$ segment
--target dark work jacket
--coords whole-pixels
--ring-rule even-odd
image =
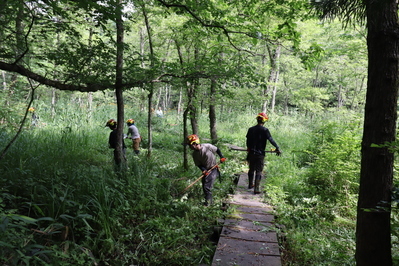
[[[279,149],[279,147],[275,141],[273,139],[269,130],[265,127],[259,124],[250,128],[249,127],[246,137],[246,143],[247,147],[249,150],[249,152],[260,155],[265,155],[265,151],[267,142],[268,139],[272,145],[277,149]]]
[[[117,130],[115,129],[113,130],[112,130],[109,136],[109,147],[115,149],[116,149],[117,137]],[[126,146],[123,140],[122,142],[123,148],[126,148]]]

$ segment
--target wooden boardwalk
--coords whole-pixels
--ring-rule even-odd
[[[225,219],[223,227],[213,259],[212,266],[223,266],[227,265],[248,266],[258,265],[261,266],[281,266],[281,259],[277,235],[273,221],[275,217],[271,214],[272,208],[263,202],[263,194],[253,195],[253,189],[247,190],[248,182],[248,177],[246,173],[240,175],[236,191],[231,197],[228,203],[231,215]]]

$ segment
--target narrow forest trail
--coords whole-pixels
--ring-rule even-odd
[[[212,264],[214,266],[234,265],[245,266],[259,265],[266,266],[281,266],[281,260],[277,234],[275,230],[274,219],[271,206],[263,202],[263,194],[254,195],[253,189],[247,190],[248,182],[248,175],[244,173],[240,175],[235,194],[230,196],[228,202],[229,208],[233,208],[230,215],[225,219]]]

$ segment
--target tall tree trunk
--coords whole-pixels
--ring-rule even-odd
[[[190,119],[192,130],[192,134],[194,134],[198,135],[199,130],[198,125],[196,114],[197,114],[197,109],[192,103],[191,106],[189,108],[189,113]]]
[[[194,134],[198,135],[199,130],[197,118],[197,112],[198,112],[197,108],[198,102],[196,98],[197,90],[198,92],[199,82],[199,78],[196,78],[192,81],[188,97],[191,98],[191,102],[192,102],[190,106],[189,113],[192,129],[192,134]],[[194,57],[196,63],[198,60],[199,55],[199,51],[198,47],[194,47]],[[199,67],[197,64],[196,68],[198,69]]]
[[[152,152],[152,111],[151,109],[153,105],[153,84],[150,84],[150,87],[148,97],[148,115],[147,138],[148,138],[147,145],[147,156],[150,157]]]
[[[87,102],[88,100],[87,106],[89,111],[88,114],[88,119],[90,119],[91,118],[93,109],[92,110],[93,96],[93,92],[89,92],[87,98]],[[89,45],[91,49],[92,44],[93,30],[92,28],[89,28]]]
[[[148,135],[148,139],[147,156],[150,157],[152,152],[152,110],[153,102],[154,86],[152,82],[149,86],[148,105]],[[151,30],[146,9],[144,2],[143,1],[142,8],[143,14],[147,33],[151,58],[150,59],[150,68],[154,68],[154,56],[155,58],[153,47],[152,37]]]
[[[394,157],[387,147],[372,147],[372,144],[384,144],[395,140],[397,115],[397,104],[399,80],[399,69],[398,65],[399,59],[399,36],[398,9],[396,0],[378,1],[368,0],[366,4],[368,33],[367,39],[368,47],[368,85],[366,97],[364,127],[362,145],[362,151],[360,185],[357,213],[356,240],[356,259],[357,265],[392,265],[391,250],[391,243],[390,210]]]
[[[55,108],[57,96],[56,89],[54,88],[52,88],[51,93],[51,117],[54,118],[55,116]]]
[[[122,0],[117,0],[116,7],[116,26],[117,30],[116,43],[117,49],[116,68],[115,92],[117,103],[117,122],[118,120],[117,128],[117,135],[118,137],[117,142],[117,146],[115,156],[115,161],[117,165],[122,166],[125,164],[126,160],[123,150],[123,139],[124,117],[124,103],[122,86],[123,76],[123,61],[124,31],[124,27],[122,17]]]
[[[278,80],[279,66],[279,60],[281,52],[281,45],[277,45],[277,47],[272,47],[269,43],[265,46],[267,47],[270,63],[270,68],[268,80],[266,88],[264,94],[267,99],[264,103],[263,106],[262,110],[263,112],[267,112],[268,102],[269,104],[269,98],[268,96],[271,90],[274,93],[274,91],[278,88],[276,88],[276,84]],[[274,104],[272,101],[272,105],[274,108]]]
[[[269,79],[271,83],[272,88],[273,88],[272,92],[271,107],[271,111],[274,112],[275,107],[275,103],[278,85],[277,87],[277,84],[279,80],[280,69],[280,65],[279,61],[281,53],[281,45],[278,45],[274,51],[273,55],[272,56],[272,67]]]
[[[51,111],[51,115],[52,119],[54,119],[56,115],[56,111],[57,97],[57,92],[55,88],[52,88],[51,93],[51,108],[50,106]],[[61,34],[57,33],[57,45],[59,48],[60,44],[60,35]],[[57,67],[56,64],[55,67]]]
[[[155,103],[155,108],[154,108],[156,111],[161,104],[162,90],[162,86],[161,88],[160,86],[159,91],[156,104]]]
[[[279,80],[279,75],[280,73],[279,68],[278,70],[275,77],[275,82],[273,88],[272,98],[271,105],[271,110],[273,113],[275,109],[275,105],[277,92],[278,87],[277,84]]]
[[[188,97],[187,107],[186,108],[183,113],[183,143],[185,143],[188,132],[187,126],[188,114],[192,99],[192,98]],[[184,144],[183,153],[183,166],[184,170],[188,170],[189,169],[188,164],[188,146]],[[183,57],[178,40],[174,40],[175,42],[180,64],[183,66],[184,61]],[[178,113],[180,113],[180,111],[182,103],[182,91],[183,89],[181,87],[178,109]],[[190,83],[186,82],[187,90],[189,93],[190,89]]]
[[[183,113],[183,132],[184,142],[186,141],[186,137],[191,134],[198,134],[196,133],[189,133],[188,130],[188,116],[190,115],[191,109],[193,105],[193,97],[189,97],[192,95],[192,91],[194,90],[192,86],[193,86],[190,82],[186,82],[188,95],[188,99],[187,106]],[[184,145],[184,152],[183,165],[185,170],[188,170],[188,146]]]
[[[179,96],[179,100],[177,108],[177,114],[180,115],[182,102],[182,93],[183,95],[182,90],[182,88],[180,88]]]
[[[357,90],[355,89],[354,91],[352,100],[350,105],[350,109],[352,110],[356,109],[354,108],[355,104],[355,101],[357,97],[357,96],[363,89],[364,83],[366,82],[364,82],[366,78],[366,76],[363,76],[360,83],[360,86],[355,86],[359,88]]]
[[[187,125],[189,108],[188,107],[184,110],[183,115],[183,144],[186,140],[186,138],[189,134],[188,133]],[[188,162],[188,146],[186,145],[184,145],[183,160],[183,167],[186,171],[187,170],[189,169]],[[189,101],[190,103],[190,100]]]
[[[211,83],[210,92],[211,96],[210,97],[209,116],[210,122],[210,132],[212,143],[216,143],[218,138],[217,134],[216,123],[216,110],[214,100],[215,102],[216,86],[217,85],[216,80],[212,79],[211,79]]]

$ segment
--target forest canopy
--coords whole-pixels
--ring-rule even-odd
[[[386,209],[395,191],[394,161],[396,128],[397,82],[394,48],[397,40],[393,0],[385,1],[381,6],[373,1],[299,0],[241,1],[181,1],[157,0],[77,1],[7,0],[0,3],[0,94],[1,164],[0,232],[1,262],[12,265],[60,261],[60,265],[109,264],[114,260],[121,264],[160,265],[169,262],[190,265],[210,262],[214,246],[208,241],[209,231],[226,214],[220,210],[228,193],[234,190],[234,174],[247,170],[243,154],[226,151],[228,159],[224,169],[226,177],[216,187],[217,205],[205,211],[197,205],[201,193],[198,187],[183,196],[178,193],[197,176],[186,146],[180,145],[188,134],[198,134],[200,138],[226,149],[229,144],[245,146],[246,129],[254,124],[256,113],[265,112],[271,117],[268,126],[284,152],[282,159],[268,158],[265,200],[274,205],[287,229],[285,263],[309,265],[354,264],[356,241],[372,230],[356,228],[357,214],[366,221],[363,210]],[[124,154],[123,145],[126,119],[134,119],[143,138],[141,156],[134,156],[129,150]],[[398,226],[396,210],[384,213],[384,244],[389,237],[393,242],[380,247],[391,252],[397,245],[397,232],[390,233],[390,220],[394,229]],[[107,145],[109,131],[103,128],[110,118],[117,120],[118,145],[113,156]],[[361,187],[372,200],[359,207],[357,201]],[[376,174],[366,167],[381,158]],[[357,259],[373,252],[358,248]],[[376,25],[393,33],[384,36]],[[164,112],[161,118],[154,114],[159,108]],[[392,253],[393,262],[398,261],[397,251]],[[328,232],[333,232],[333,239],[327,239]],[[324,243],[319,249],[315,243]],[[114,168],[113,161],[121,168]]]

